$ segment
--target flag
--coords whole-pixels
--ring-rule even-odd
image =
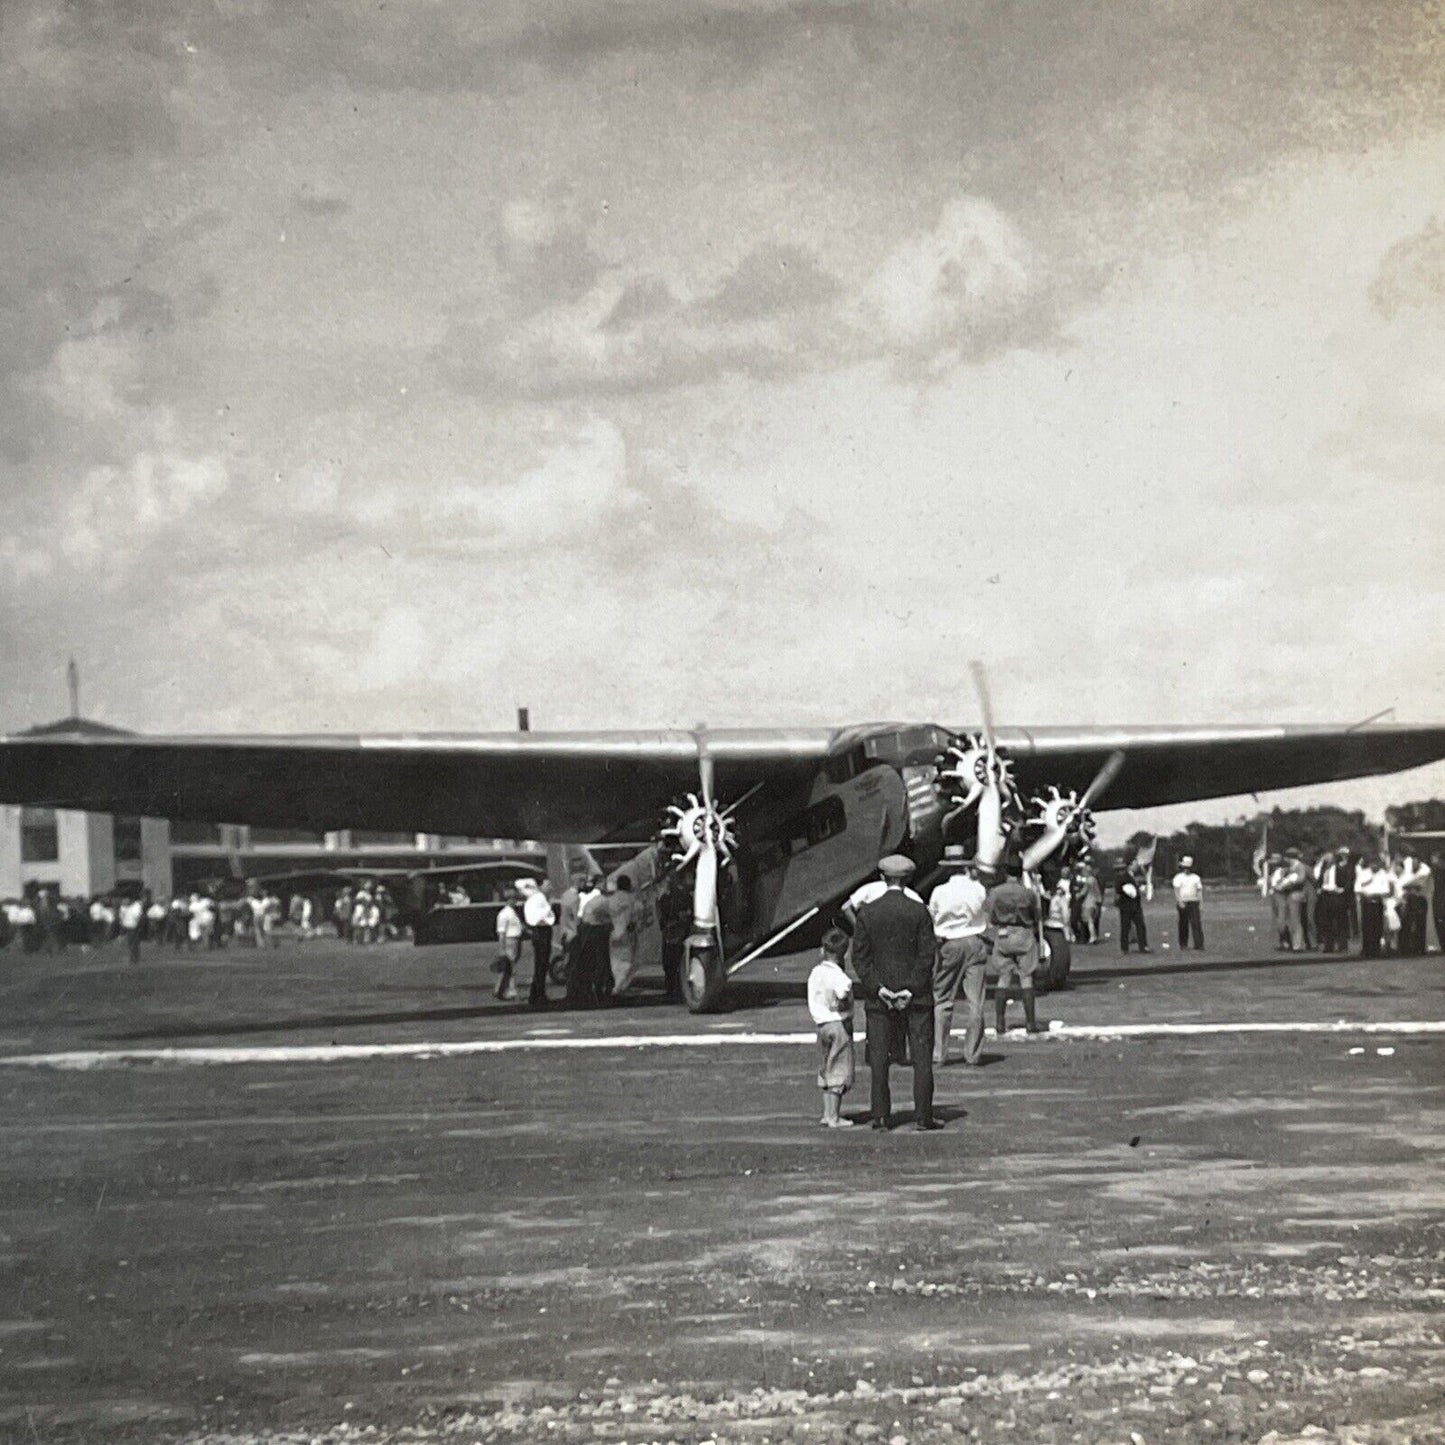
[[[1266,896],[1268,889],[1267,861],[1268,857],[1268,819],[1263,824],[1260,840],[1252,856],[1252,866],[1260,888],[1261,896]]]
[[[1153,871],[1153,864],[1158,841],[1157,836],[1153,836],[1147,844],[1140,845],[1137,851],[1135,859],[1135,867],[1146,870],[1145,891],[1145,898],[1152,901],[1154,894]]]

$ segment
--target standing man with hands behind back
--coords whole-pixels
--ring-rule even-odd
[[[873,1129],[888,1129],[891,1104],[889,1069],[899,1035],[906,1031],[912,1063],[916,1130],[933,1130],[943,1127],[933,1114],[933,1044],[935,939],[929,910],[902,887],[915,866],[906,856],[895,854],[883,858],[878,866],[887,887],[881,896],[859,907],[853,943],[853,965],[865,1003],[867,1039],[866,1052],[871,1075],[871,1120]]]

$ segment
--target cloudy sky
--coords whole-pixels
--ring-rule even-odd
[[[545,726],[973,719],[966,660],[987,659],[1003,720],[1021,722],[1353,721],[1392,705],[1401,721],[1445,718],[1438,553],[1445,503],[1445,27],[1437,5],[1400,0],[1027,0],[1023,3],[649,0],[313,0],[9,0],[0,10],[0,638],[4,728],[63,712],[65,656],[81,660],[85,712],[132,727],[189,731],[508,727],[520,702]]]

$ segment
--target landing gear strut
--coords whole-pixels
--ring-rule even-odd
[[[682,975],[682,989],[684,1001],[691,1012],[702,1013],[714,1011],[726,981],[724,962],[715,937],[710,934],[693,934],[685,942]]]

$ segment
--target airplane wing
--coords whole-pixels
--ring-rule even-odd
[[[327,831],[343,828],[581,842],[610,838],[632,825],[637,837],[647,839],[670,801],[698,787],[697,740],[687,731],[508,734],[465,735],[164,737],[135,734],[13,736],[0,739],[0,801],[134,815]],[[734,797],[767,780],[795,780],[804,786],[830,751],[831,729],[709,731],[720,797]]]
[[[1405,770],[1445,758],[1445,726],[1388,725],[1349,729],[1301,726],[1137,727],[1065,729],[999,729],[998,740],[1014,761],[1016,777],[1024,795],[1050,784],[1082,793],[1113,751],[1124,753],[1124,766],[1096,804],[1098,810],[1146,807],[1337,781]]]
[[[582,842],[621,837],[647,838],[667,803],[698,786],[696,741],[687,731],[441,735],[210,737],[51,733],[0,737],[0,802],[322,831],[343,828]],[[1113,750],[1125,753],[1125,766],[1098,805],[1103,808],[1144,807],[1399,771],[1445,757],[1445,726],[1376,726],[1353,730],[1310,727],[999,729],[1024,792],[1052,784],[1082,792]],[[720,799],[736,798],[761,782],[806,787],[820,765],[871,735],[898,734],[903,724],[843,728],[717,730],[708,733]]]

